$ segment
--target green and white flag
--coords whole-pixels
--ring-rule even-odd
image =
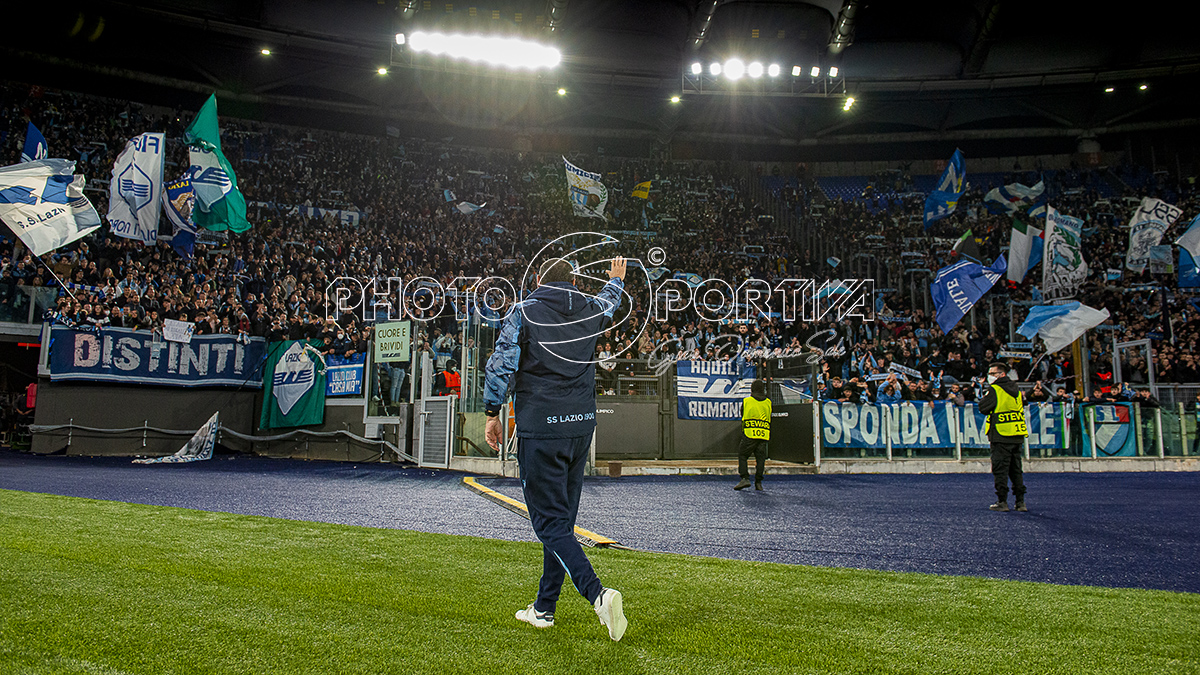
[[[326,368],[320,354],[315,348],[320,342],[298,340],[272,343],[267,357],[263,383],[264,398],[259,427],[265,429],[314,425],[323,423],[326,392]]]
[[[1047,205],[1047,218],[1043,256],[1043,277],[1041,291],[1046,300],[1073,298],[1082,286],[1088,275],[1088,266],[1081,253],[1082,228],[1084,223],[1081,219],[1057,212],[1054,208]]]
[[[242,232],[248,230],[251,226],[247,219],[245,198],[237,187],[237,178],[231,166],[221,149],[215,93],[205,103],[185,131],[185,139],[189,146],[191,183],[197,197],[192,219],[195,224],[208,230]]]

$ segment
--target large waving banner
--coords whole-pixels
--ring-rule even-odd
[[[75,161],[62,159],[42,159],[0,168],[0,217],[30,250],[37,257],[84,237],[100,227],[100,217],[83,193],[86,180],[82,174],[75,174]]]
[[[604,212],[608,199],[608,191],[602,183],[600,174],[589,172],[573,165],[564,156],[564,161],[568,190],[568,194],[575,215],[579,216],[605,219]]]
[[[261,368],[266,352],[266,342],[261,338],[240,339],[229,335],[192,336],[190,343],[167,341],[146,331],[114,328],[93,332],[55,326],[51,334],[50,357],[51,381],[99,381],[126,384],[145,384],[190,387],[232,386],[258,389],[261,385]]]
[[[989,443],[985,431],[985,415],[978,412],[972,403],[960,408],[946,402],[905,402],[897,404],[858,404],[827,401],[821,403],[821,443],[826,448],[886,448],[890,436],[892,448],[930,448],[953,449],[961,436],[961,447],[968,448],[988,447]],[[1030,449],[1066,448],[1069,440],[1064,405],[1057,403],[1033,403],[1026,406]]]
[[[166,150],[164,133],[144,133],[129,140],[114,164],[111,175],[108,219],[111,232],[116,236],[137,240],[152,247],[157,242],[158,226],[162,204],[164,154]]]
[[[742,413],[742,400],[750,394],[751,385],[756,375],[756,367],[737,361],[678,361],[677,366],[678,419],[731,420],[740,420]]]
[[[1158,245],[1162,236],[1181,214],[1182,210],[1156,198],[1144,197],[1139,207],[1132,215],[1129,224],[1130,232],[1125,268],[1141,274],[1149,261],[1152,247]]]
[[[1041,292],[1046,299],[1050,300],[1073,297],[1082,285],[1088,274],[1088,267],[1082,255],[1081,244],[1083,220],[1065,215],[1048,206],[1043,257],[1043,280]]]

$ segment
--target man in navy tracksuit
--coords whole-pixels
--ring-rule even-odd
[[[595,425],[595,343],[621,301],[626,261],[616,257],[608,273],[610,279],[596,297],[585,294],[573,286],[574,270],[570,262],[562,258],[549,260],[539,269],[537,289],[505,319],[494,352],[487,363],[484,400],[487,416],[486,439],[497,450],[500,439],[499,409],[513,389],[520,475],[530,520],[544,550],[543,571],[536,601],[517,613],[515,618],[540,628],[553,627],[555,606],[567,573],[577,589],[591,604],[613,640],[620,640],[627,626],[620,592],[604,588],[574,535],[583,478]]]

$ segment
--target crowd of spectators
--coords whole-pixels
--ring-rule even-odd
[[[1010,319],[1016,324],[1031,297],[1037,270],[1023,284],[993,290],[996,299],[943,335],[923,295],[931,275],[924,276],[915,295],[906,268],[934,271],[951,261],[950,245],[969,226],[988,262],[1008,243],[1009,218],[987,214],[980,202],[989,185],[971,185],[956,214],[924,231],[919,196],[882,198],[876,191],[854,200],[825,200],[813,179],[799,179],[777,196],[796,210],[796,227],[769,218],[767,205],[750,198],[757,177],[745,164],[570,155],[571,162],[602,175],[610,190],[606,223],[571,215],[560,156],[454,145],[452,139],[370,137],[222,118],[222,143],[249,206],[250,232],[203,236],[190,260],[163,242],[150,248],[102,230],[37,262],[9,236],[0,245],[0,320],[18,320],[29,311],[82,327],[160,330],[164,318],[195,322],[196,332],[324,341],[326,354],[353,355],[366,350],[374,322],[356,311],[329,316],[325,289],[338,277],[380,281],[427,277],[450,289],[462,289],[458,279],[504,277],[519,289],[527,266],[544,246],[566,233],[605,230],[621,241],[592,257],[618,254],[645,260],[650,246],[663,249],[665,269],[645,274],[723,279],[735,288],[749,278],[775,285],[786,278],[827,280],[865,271],[877,281],[877,322],[787,321],[772,315],[741,323],[703,321],[695,312],[682,312],[662,321],[651,313],[650,285],[630,283],[631,301],[597,344],[602,392],[616,392],[619,374],[641,368],[627,359],[732,358],[731,340],[779,363],[779,372],[811,376],[810,357],[821,357],[813,393],[843,400],[972,400],[977,379],[1008,343]],[[1111,311],[1116,330],[1090,334],[1092,383],[1106,389],[1112,378],[1112,339],[1156,338],[1150,355],[1127,351],[1121,371],[1129,381],[1145,381],[1152,358],[1160,383],[1200,380],[1200,313],[1172,277],[1144,275],[1107,282],[1105,269],[1122,267],[1128,206],[1120,197],[1168,195],[1159,176],[1116,197],[1101,194],[1111,181],[1097,169],[1077,169],[1044,176],[1054,207],[1088,222],[1083,251],[1092,272],[1079,300]],[[45,134],[53,157],[73,158],[88,181],[87,195],[102,215],[107,212],[107,178],[126,139],[149,130],[168,134],[167,180],[180,175],[189,163],[181,134],[193,113],[13,84],[0,85],[0,162],[17,163],[28,120]],[[451,310],[435,318],[420,311],[415,346],[444,360],[460,352],[463,330]],[[1035,361],[1013,361],[1021,379],[1042,380],[1050,397],[1073,390],[1075,367],[1068,350]],[[1188,184],[1172,183],[1170,195],[1188,218],[1196,211],[1196,194]],[[633,185],[653,180],[648,201],[631,196]],[[1005,181],[1034,183],[1041,176],[1016,170]],[[576,239],[550,248],[561,256],[585,242]],[[460,200],[484,206],[470,215],[454,208]],[[486,359],[489,346],[483,343],[466,365]],[[896,171],[896,188],[910,188],[911,177]],[[60,289],[47,269],[71,283],[70,293]],[[388,299],[397,308],[404,299],[394,289]],[[301,207],[333,209],[320,217]],[[1122,176],[1146,178],[1127,166]],[[350,225],[340,214],[356,214]]]

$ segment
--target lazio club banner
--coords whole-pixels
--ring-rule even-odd
[[[106,328],[98,332],[78,330],[55,325],[51,333],[50,356],[51,381],[100,381],[124,384],[144,384],[191,387],[226,386],[259,388],[261,379],[260,370],[266,350],[266,342],[261,338],[251,338],[248,343],[228,335],[193,336],[188,343],[167,341],[148,332],[119,328]]]
[[[741,361],[678,361],[677,366],[678,419],[731,420],[740,420],[742,415],[742,400],[750,395],[751,385],[756,376],[756,367]]]
[[[326,366],[315,348],[320,345],[319,341],[298,340],[271,343],[264,371],[263,383],[264,395],[259,428],[267,429],[322,424],[327,387],[326,380]]]
[[[945,402],[905,402],[897,404],[858,404],[826,401],[821,404],[821,441],[824,448],[885,448],[890,435],[892,448],[953,448],[961,435],[961,446],[965,448],[989,447],[985,426],[985,415],[978,412],[973,403],[959,408]],[[1060,403],[1034,403],[1025,405],[1030,448],[1066,448],[1068,441],[1065,407]]]
[[[327,380],[326,391],[326,396],[361,396],[363,391],[363,383],[365,367],[366,353],[360,353],[347,358],[335,355],[326,356],[326,376]]]

